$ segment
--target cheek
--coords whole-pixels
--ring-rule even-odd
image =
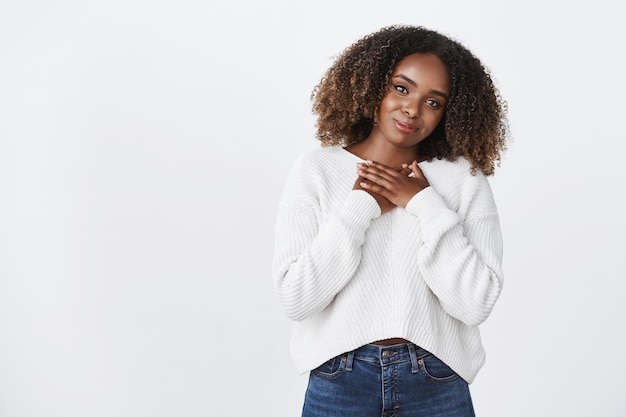
[[[398,107],[398,105],[397,101],[393,96],[389,95],[386,95],[382,100],[379,107],[379,113],[388,112],[389,112]]]
[[[384,102],[382,102],[379,106],[376,112],[376,115],[379,120],[383,118],[384,118],[384,114],[387,113],[386,107]]]
[[[437,113],[435,114],[431,114],[427,121],[427,123],[430,129],[433,130],[437,127],[443,118],[443,113]]]

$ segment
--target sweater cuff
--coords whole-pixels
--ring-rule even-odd
[[[363,190],[351,190],[348,194],[341,212],[341,216],[357,226],[366,227],[372,219],[379,217],[381,215],[381,211],[380,207],[374,198],[370,194]]]
[[[454,224],[458,222],[458,214],[450,209],[442,197],[436,192],[432,186],[429,186],[416,194],[406,205],[406,210],[419,218],[424,230],[431,230],[443,226]]]

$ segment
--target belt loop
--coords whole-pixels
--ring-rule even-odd
[[[345,369],[348,371],[352,371],[353,362],[354,358],[354,351],[352,351],[343,356],[347,359],[345,359],[346,365]]]
[[[415,345],[412,343],[408,343],[408,348],[410,356],[412,367],[412,373],[416,373],[419,371],[418,364],[417,353],[416,355]]]

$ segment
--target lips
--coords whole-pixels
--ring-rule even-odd
[[[419,128],[409,123],[405,123],[395,119],[393,120],[395,125],[398,130],[404,133],[410,133],[414,132]]]

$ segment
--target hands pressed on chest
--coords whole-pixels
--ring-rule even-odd
[[[366,191],[372,195],[378,203],[383,214],[391,210],[397,206],[404,208],[411,199],[419,192],[430,185],[415,160],[411,165],[403,165],[398,168],[393,168],[377,162],[371,161],[357,164],[357,172],[359,176],[356,181],[353,189],[361,189]]]

